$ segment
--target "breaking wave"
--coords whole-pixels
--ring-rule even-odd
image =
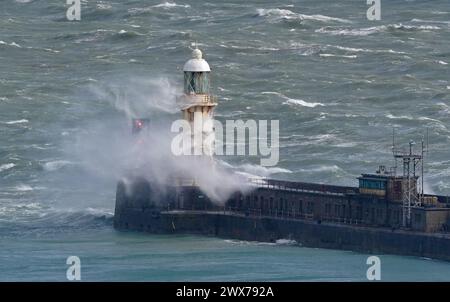
[[[343,171],[339,166],[335,165],[325,166],[325,165],[323,166],[319,166],[308,169],[299,169],[298,172],[332,172],[334,173]]]
[[[325,22],[332,22],[349,23],[353,23],[349,20],[317,14],[315,15],[308,15],[296,13],[290,10],[286,9],[273,8],[275,9],[257,9],[257,15],[263,17],[269,17],[272,21],[287,20],[301,21],[306,20]]]
[[[319,29],[315,30],[315,32],[329,34],[333,35],[356,36],[366,36],[377,33],[391,31],[424,31],[437,30],[442,29],[438,26],[424,25],[418,25],[420,26],[397,24],[391,24],[389,25],[384,25],[372,27],[356,29],[343,28],[327,26],[328,27],[323,27]]]
[[[160,8],[163,8],[168,9],[177,7],[186,8],[190,8],[190,5],[186,4],[179,4],[172,2],[165,2],[152,6],[156,8],[162,7]]]
[[[303,100],[299,99],[293,99],[286,96],[280,93],[276,92],[263,92],[260,94],[271,95],[276,95],[286,100],[285,101],[283,104],[290,104],[299,105],[305,107],[313,108],[319,106],[325,106],[324,104],[316,102],[307,102]]]
[[[324,54],[319,54],[320,57],[330,57],[347,58],[353,59],[357,58],[357,55],[337,55],[333,54],[323,53]]]
[[[3,41],[0,40],[0,45],[11,46],[19,48],[20,48],[22,47],[18,44],[14,42],[12,42],[8,44],[7,42]]]
[[[17,124],[21,124],[30,122],[26,119],[22,119],[20,120],[16,120],[5,122],[3,123],[6,124],[10,125]]]
[[[45,171],[54,171],[58,170],[63,167],[74,164],[72,162],[65,160],[55,160],[57,161],[53,161],[47,162],[42,165]]]
[[[269,176],[273,174],[284,173],[292,173],[292,171],[288,169],[277,167],[266,167],[258,165],[246,164],[245,164],[238,167],[237,168],[251,175],[262,176],[260,177],[265,177]]]
[[[19,185],[14,188],[18,191],[23,192],[29,191],[33,191],[33,188],[31,186],[23,184]]]
[[[2,172],[10,169],[16,166],[14,163],[10,163],[6,164],[0,165],[0,172]]]

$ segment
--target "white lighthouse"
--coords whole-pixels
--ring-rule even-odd
[[[214,142],[213,121],[214,108],[217,104],[214,97],[210,93],[210,76],[211,70],[207,61],[203,59],[201,50],[195,48],[192,53],[192,58],[186,62],[183,69],[184,75],[184,94],[181,99],[181,109],[184,119],[190,123],[191,129],[192,155],[202,155],[210,157],[213,155]]]

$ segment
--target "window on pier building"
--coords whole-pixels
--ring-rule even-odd
[[[331,204],[326,204],[325,207],[325,211],[326,215],[330,215],[331,213]]]
[[[268,209],[270,209],[269,205],[269,201],[262,196],[260,198],[261,206],[265,212]]]
[[[308,214],[312,214],[313,213],[313,209],[314,205],[313,202],[307,202],[307,212]]]
[[[370,179],[360,178],[359,181],[359,186],[360,188],[371,189],[382,190],[386,190],[386,180],[382,179]]]
[[[298,212],[301,213],[303,212],[303,209],[302,204],[303,204],[302,200],[299,200],[298,203]]]
[[[335,216],[339,216],[339,210],[340,206],[337,204],[335,204],[334,212]]]
[[[357,219],[362,220],[362,208],[361,206],[357,206],[356,211],[356,213]]]
[[[284,206],[283,198],[280,198],[279,203],[279,209],[282,210],[283,210],[283,204]]]

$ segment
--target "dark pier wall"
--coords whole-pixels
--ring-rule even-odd
[[[450,261],[450,237],[396,230],[382,230],[377,228],[359,227],[336,224],[320,223],[309,221],[283,219],[270,217],[248,217],[231,213],[191,211],[171,211],[159,213],[130,208],[115,218],[115,227],[124,230],[133,230],[161,234],[195,234],[252,241],[273,242],[279,239],[293,239],[303,246],[310,247],[349,250],[366,253],[377,254],[396,254],[432,258]]]
[[[338,191],[331,194],[321,194],[302,192],[294,192],[270,189],[258,189],[245,196],[239,194],[230,199],[225,208],[215,206],[195,187],[174,187],[161,189],[142,179],[133,181],[128,189],[124,182],[119,182],[117,190],[114,226],[121,230],[134,230],[160,234],[196,234],[252,241],[272,242],[278,239],[290,239],[308,247],[312,247],[349,250],[374,254],[395,254],[425,257],[450,261],[450,234],[430,233],[431,228],[436,229],[448,219],[448,209],[417,209],[417,213],[413,210],[413,217],[421,215],[420,223],[416,228],[424,231],[405,230],[395,229],[386,220],[384,214],[398,210],[381,199],[373,199],[367,200],[354,194],[342,194]],[[435,225],[429,222],[436,221]]]

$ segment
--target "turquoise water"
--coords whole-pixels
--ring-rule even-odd
[[[9,263],[7,269],[3,271],[2,280],[7,281],[23,280],[32,281],[66,281],[66,255],[76,254],[81,260],[81,279],[85,281],[264,281],[366,281],[366,272],[369,266],[365,264],[368,256],[347,251],[338,251],[300,247],[293,245],[273,244],[188,236],[163,236],[115,232],[111,228],[101,227],[85,232],[76,231],[48,236],[0,241],[5,248],[0,253],[1,262]],[[386,255],[379,255],[381,262],[381,277],[383,281],[448,281],[450,264],[434,260]]]
[[[82,1],[81,22],[67,22],[65,0],[40,1],[18,0],[0,2],[0,280],[65,280],[66,258],[73,254],[82,258],[82,280],[317,280],[336,281],[365,280],[367,255],[349,252],[231,241],[220,239],[183,236],[157,236],[116,232],[111,228],[116,184],[128,163],[118,147],[129,132],[130,111],[144,115],[179,117],[164,104],[182,84],[181,67],[190,55],[191,44],[196,41],[213,69],[213,90],[219,99],[217,119],[280,119],[280,161],[277,167],[260,168],[255,157],[224,157],[225,162],[248,173],[282,179],[352,185],[360,173],[373,172],[379,164],[391,165],[391,127],[397,127],[399,143],[406,143],[411,139],[420,140],[427,127],[430,133],[430,150],[425,168],[426,191],[445,195],[450,194],[450,106],[449,62],[450,11],[447,0],[419,1],[383,1],[382,21],[368,22],[365,1],[214,1]],[[450,264],[426,259],[381,255],[383,281],[450,280]]]

